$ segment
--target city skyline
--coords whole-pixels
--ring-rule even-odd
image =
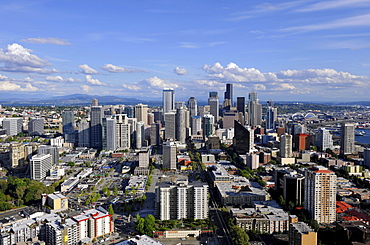
[[[367,28],[370,23],[370,0],[315,1],[317,0],[267,2],[253,1],[232,3],[204,1],[200,3],[193,1],[159,1],[121,2],[115,1],[93,2],[42,1],[5,0],[0,5],[0,12],[7,21],[1,22],[0,43],[0,94],[22,93],[31,96],[65,95],[79,93],[93,95],[110,95],[142,99],[161,100],[163,88],[174,88],[177,100],[187,101],[191,96],[200,101],[206,101],[209,92],[214,91],[223,94],[227,83],[234,84],[234,98],[247,96],[252,91],[258,92],[260,101],[348,101],[369,100],[370,82],[369,34]]]

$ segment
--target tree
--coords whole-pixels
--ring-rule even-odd
[[[153,215],[150,214],[146,216],[144,220],[144,234],[145,234],[152,237],[153,235],[154,227],[155,223],[155,219]]]
[[[115,185],[113,192],[113,193],[116,197],[118,194],[118,189]]]
[[[107,211],[108,211],[109,214],[114,215],[114,211],[113,206],[114,205],[110,204]]]
[[[237,245],[245,245],[249,244],[249,237],[247,233],[240,227],[236,225],[234,225],[230,227],[230,231],[233,242]]]
[[[316,220],[312,220],[312,219],[308,221],[308,225],[317,232],[318,230],[319,232],[320,227],[318,222]]]

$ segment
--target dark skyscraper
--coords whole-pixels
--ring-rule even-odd
[[[237,108],[238,112],[240,112],[243,114],[244,120],[245,118],[246,104],[245,97],[237,97]]]
[[[188,101],[188,102],[187,106],[190,113],[190,117],[195,116],[197,116],[198,112],[197,100],[193,97],[190,97]]]
[[[224,100],[223,109],[227,111],[227,110],[231,110],[230,109],[233,105],[233,85],[231,84],[226,84],[226,90],[224,94]]]
[[[102,119],[104,115],[103,114],[103,109],[102,107],[97,105],[98,106],[91,106],[90,119],[90,147],[91,147],[95,149],[102,149]]]
[[[277,109],[274,105],[274,102],[271,100],[270,99],[267,103],[266,120],[266,132],[274,132],[276,128],[276,123],[277,113]]]

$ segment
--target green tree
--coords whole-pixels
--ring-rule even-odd
[[[113,192],[113,193],[116,197],[118,194],[118,189],[115,185]]]
[[[240,227],[236,225],[232,225],[230,228],[230,231],[233,242],[237,245],[245,245],[249,244],[249,237],[247,233]]]
[[[107,211],[108,211],[109,214],[114,215],[114,211],[113,206],[114,205],[110,204]]]
[[[152,237],[153,235],[154,228],[155,224],[155,219],[153,215],[150,214],[146,216],[144,220],[144,234],[146,234],[148,236]]]
[[[308,221],[308,225],[317,232],[318,230],[319,232],[320,227],[318,222],[315,220],[312,219]]]

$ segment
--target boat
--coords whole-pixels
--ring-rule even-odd
[[[355,136],[363,136],[367,133],[365,131],[361,130],[355,130]]]

